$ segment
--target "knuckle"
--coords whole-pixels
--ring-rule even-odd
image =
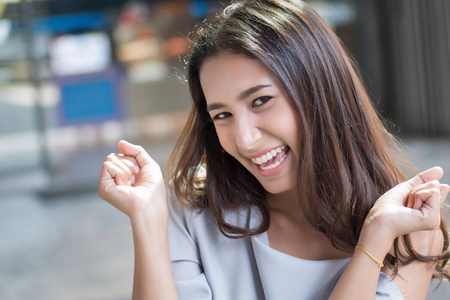
[[[431,185],[438,187],[440,186],[440,182],[438,180],[434,180],[430,182],[433,184]]]
[[[123,163],[128,167],[134,166],[134,165],[130,160],[126,159],[125,160],[124,158]]]
[[[434,189],[431,189],[431,194],[434,196],[439,196],[440,194],[440,189],[436,188],[432,188]]]
[[[414,196],[416,198],[414,199],[420,198],[424,196],[428,195],[428,191],[426,190],[420,190],[416,192]]]

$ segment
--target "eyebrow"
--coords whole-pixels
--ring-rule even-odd
[[[253,87],[252,87],[245,90],[239,94],[238,99],[241,100],[251,95],[264,88],[272,86],[270,85],[258,85]],[[215,109],[219,109],[225,107],[225,105],[220,103],[215,103],[217,104],[212,104],[207,106],[207,110],[208,112]]]

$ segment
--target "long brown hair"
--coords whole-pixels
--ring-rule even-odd
[[[266,231],[270,223],[268,209],[265,202],[266,192],[257,180],[234,158],[222,150],[214,126],[206,109],[206,101],[200,84],[199,73],[203,61],[224,51],[245,55],[250,58],[259,60],[275,74],[284,86],[297,111],[302,135],[298,189],[302,192],[301,206],[307,219],[316,229],[325,234],[336,248],[351,252],[358,240],[365,218],[377,199],[385,192],[407,178],[394,161],[393,153],[402,158],[396,139],[387,131],[376,112],[360,78],[357,67],[329,26],[304,2],[292,0],[250,0],[232,3],[213,19],[203,23],[198,29],[198,38],[189,61],[188,82],[194,104],[188,121],[171,157],[166,172],[166,180],[180,201],[187,203],[193,208],[201,209],[208,208],[216,219],[219,228],[224,235],[234,238],[248,236]],[[414,252],[408,238],[403,239],[408,255],[402,257],[398,251],[387,259],[397,271],[397,263],[413,259],[438,261],[436,275],[450,276],[444,269],[449,256],[445,251],[449,243],[447,229],[443,217],[441,226],[445,241],[442,255],[434,257],[424,257]],[[258,228],[241,228],[225,222],[224,212],[235,207],[256,207],[262,213],[262,221]],[[206,168],[206,178],[200,182],[196,172],[202,167]],[[395,242],[397,250],[399,240]]]

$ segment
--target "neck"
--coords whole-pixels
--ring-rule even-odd
[[[295,220],[299,222],[306,222],[300,203],[300,196],[296,188],[279,194],[273,194],[267,193],[267,197],[266,197],[269,210],[270,214],[271,213],[281,214],[291,219]]]

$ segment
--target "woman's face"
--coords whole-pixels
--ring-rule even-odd
[[[292,190],[297,186],[300,151],[300,134],[298,118],[295,109],[284,88],[274,74],[270,71],[258,60],[249,58],[243,55],[227,53],[226,52],[205,60],[200,70],[200,81],[206,99],[208,111],[214,123],[219,140],[223,149],[236,159],[257,178],[268,193],[276,194]]]

